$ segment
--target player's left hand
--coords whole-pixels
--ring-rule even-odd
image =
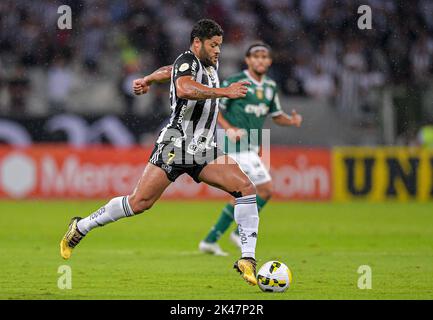
[[[296,112],[297,111],[293,109],[291,115],[291,119],[292,125],[295,125],[296,127],[300,127],[303,120],[302,116]]]
[[[149,91],[150,85],[146,79],[147,78],[141,78],[133,81],[133,90],[135,95],[140,95],[145,94]]]

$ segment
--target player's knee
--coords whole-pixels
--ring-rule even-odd
[[[145,211],[150,209],[153,206],[154,202],[153,200],[149,199],[142,198],[132,195],[134,196],[130,196],[130,204],[132,211],[133,209],[134,214],[139,214]]]
[[[247,178],[243,180],[241,185],[239,188],[239,190],[242,196],[253,195],[257,193],[256,188],[254,184],[252,183],[250,179],[246,177]]]
[[[265,200],[269,200],[272,196],[273,192],[273,187],[271,186],[266,186],[266,187],[258,189],[258,193],[259,197]]]

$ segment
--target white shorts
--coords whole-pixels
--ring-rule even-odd
[[[263,184],[271,181],[271,177],[266,167],[261,160],[257,153],[250,151],[245,151],[238,153],[229,153],[229,156],[233,158],[238,163],[240,167],[255,185]]]

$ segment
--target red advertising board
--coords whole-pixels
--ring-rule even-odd
[[[319,148],[300,148],[278,147],[271,147],[271,175],[273,179],[274,189],[274,198],[300,200],[331,200],[332,196],[331,152],[330,150]]]
[[[0,198],[20,199],[31,198],[54,199],[63,199],[67,198],[82,199],[108,198],[131,193],[142,172],[151,152],[151,147],[139,147],[120,149],[99,146],[95,147],[79,148],[64,146],[48,146],[38,145],[27,148],[0,147]],[[314,149],[279,147],[271,147],[271,174],[274,180],[275,189],[274,198],[285,200],[327,200],[331,198],[332,191],[331,178],[331,158],[330,151],[325,149]],[[173,199],[223,199],[228,197],[225,193],[202,183],[196,184],[188,175],[183,175],[166,190],[163,197]]]

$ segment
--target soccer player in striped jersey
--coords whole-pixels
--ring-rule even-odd
[[[147,165],[139,181],[131,194],[114,198],[97,211],[85,218],[76,217],[71,220],[68,230],[60,243],[61,256],[65,259],[69,259],[74,248],[91,230],[126,217],[131,217],[150,209],[167,187],[181,175],[187,173],[198,183],[203,182],[227,192],[236,198],[234,215],[240,231],[246,235],[246,239],[243,243],[241,258],[235,262],[234,267],[250,285],[257,285],[255,271],[256,267],[255,254],[259,220],[256,201],[256,188],[234,160],[217,148],[214,135],[218,113],[219,98],[235,99],[244,97],[247,92],[248,81],[235,82],[224,88],[219,88],[219,81],[217,72],[219,55],[223,39],[223,31],[217,23],[207,18],[196,22],[190,36],[190,49],[181,54],[175,61],[172,67],[168,66],[159,69],[150,75],[134,81],[134,90],[136,94],[146,93],[153,82],[163,82],[171,79],[170,91],[171,115],[167,126],[161,131]]]
[[[249,68],[224,80],[222,87],[226,87],[239,81],[248,81],[252,82],[245,97],[233,99],[223,98],[220,104],[224,112],[219,114],[218,122],[226,131],[226,152],[233,157],[255,185],[257,190],[257,203],[259,211],[263,208],[272,195],[272,183],[270,174],[258,155],[261,142],[261,131],[266,117],[270,115],[276,124],[284,126],[300,126],[303,118],[293,110],[291,117],[282,111],[278,95],[276,83],[266,75],[272,62],[271,57],[270,47],[263,43],[251,44],[246,53],[245,62]],[[235,203],[234,199],[224,207],[218,220],[204,240],[200,242],[199,248],[202,252],[211,253],[215,255],[228,255],[220,247],[217,242],[230,226],[234,218],[234,207]],[[237,229],[229,235],[231,240],[240,248],[242,240]],[[252,133],[257,133],[258,137],[252,137]]]

